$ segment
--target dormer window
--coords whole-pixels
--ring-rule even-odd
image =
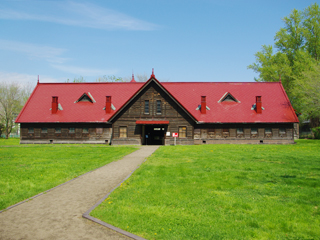
[[[92,95],[91,96],[90,92],[86,93],[83,93],[77,101],[75,101],[75,103],[80,102],[89,102],[93,103],[96,102]]]
[[[218,102],[220,103],[223,102],[235,102],[239,103],[241,102],[237,100],[231,93],[227,92],[226,92]]]

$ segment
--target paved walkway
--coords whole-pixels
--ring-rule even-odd
[[[120,160],[109,164],[92,172],[78,178],[49,192],[8,210],[0,213],[0,240],[15,239],[43,239],[47,240],[54,239],[73,239],[71,240],[80,239],[129,239],[127,237],[86,219],[82,218],[82,214],[95,204],[141,164],[144,160],[156,150],[159,146],[144,146],[138,150],[126,156]]]

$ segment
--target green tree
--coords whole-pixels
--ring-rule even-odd
[[[309,111],[303,106],[307,106],[308,102],[303,96],[307,96],[308,92],[302,93],[301,91],[311,90],[305,84],[312,84],[305,75],[312,75],[312,73],[317,72],[317,65],[319,65],[320,57],[320,6],[316,3],[311,5],[302,11],[294,9],[289,16],[283,18],[284,23],[284,27],[279,30],[275,36],[275,52],[272,46],[262,46],[262,50],[255,54],[256,62],[247,67],[260,75],[254,80],[259,81],[274,82],[281,77],[282,83],[294,107],[300,110],[304,115],[309,117],[312,122],[319,124],[319,120],[320,113],[316,111]],[[302,81],[307,81],[302,87]]]
[[[310,119],[310,123],[311,127],[316,127],[319,125],[320,107],[320,65],[315,64],[312,69],[307,70],[303,71],[300,77],[296,78],[296,86],[294,90],[294,96],[300,100],[295,103],[298,110],[302,112],[301,119],[304,120]]]
[[[0,123],[2,123],[4,127],[4,130],[6,138],[8,138],[10,133],[11,133],[12,129],[15,124],[14,121],[17,116],[22,108],[23,104],[22,95],[22,90],[18,83],[9,83],[11,84],[4,83],[0,83]]]
[[[319,61],[320,59],[320,12],[319,5],[315,3],[315,4],[312,5],[306,8],[304,12],[304,17],[305,19],[303,23],[303,30],[305,41],[305,45],[306,49],[311,56],[317,61]]]
[[[269,45],[270,46],[262,45],[262,51],[255,54],[256,59],[256,63],[249,65],[248,68],[253,70],[259,74],[259,78],[255,78],[255,81],[264,82],[278,82],[281,76],[282,81],[287,90],[288,89],[291,81],[292,69],[290,66],[290,62],[287,55],[281,52],[274,53],[273,47]]]

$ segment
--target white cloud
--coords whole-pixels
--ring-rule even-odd
[[[4,50],[8,50],[17,52],[24,53],[28,55],[30,59],[41,59],[45,60],[50,63],[60,64],[64,63],[64,62],[69,59],[60,57],[66,50],[65,49],[49,47],[50,46],[41,46],[32,44],[13,41],[11,41],[0,39],[0,49]]]
[[[84,27],[110,30],[114,29],[137,30],[154,30],[159,27],[155,24],[154,24],[134,18],[125,14],[89,3],[82,3],[69,1],[60,3],[52,4],[50,6],[44,5],[40,12],[46,12],[46,14],[32,13],[9,9],[0,9],[0,19],[23,20],[30,20],[52,22],[67,25]],[[55,14],[50,13],[53,8]]]
[[[117,70],[113,69],[110,70],[104,69],[86,68],[74,66],[60,65],[54,65],[53,63],[52,67],[61,71],[68,72],[66,73],[71,73],[77,76],[81,75],[82,76],[94,76],[109,75],[113,75],[117,73]]]

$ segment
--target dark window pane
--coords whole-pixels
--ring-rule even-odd
[[[161,114],[161,100],[158,100],[156,101],[157,105],[157,114]]]
[[[144,112],[147,114],[149,114],[149,100],[145,100],[145,105]]]

